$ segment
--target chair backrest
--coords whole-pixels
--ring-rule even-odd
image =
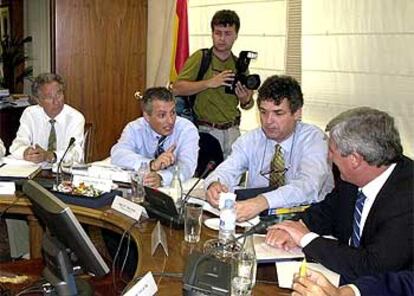
[[[92,138],[93,131],[93,124],[91,123],[85,123],[84,128],[84,159],[85,163],[88,163],[92,161],[92,155],[93,137]]]
[[[218,140],[213,136],[207,133],[201,132],[198,134],[200,135],[199,146],[200,147],[197,168],[195,173],[195,177],[200,177],[204,171],[209,161],[214,161],[218,165],[224,160],[222,151],[221,146]]]

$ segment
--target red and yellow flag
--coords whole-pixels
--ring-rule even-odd
[[[176,0],[176,13],[173,30],[173,43],[171,61],[170,81],[175,82],[177,75],[180,71],[189,55],[189,44],[188,23],[187,4],[187,0]]]

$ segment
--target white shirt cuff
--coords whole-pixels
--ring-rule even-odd
[[[319,235],[315,233],[311,232],[309,232],[302,237],[300,241],[300,246],[303,248],[307,246],[310,242],[319,237]]]
[[[357,286],[353,284],[348,284],[350,285],[345,285],[349,287],[353,290],[353,291],[355,295],[356,296],[361,296],[361,294]]]

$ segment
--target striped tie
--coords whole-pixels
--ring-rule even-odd
[[[282,150],[280,145],[276,143],[275,148],[275,152],[271,161],[271,165],[270,167],[271,171],[270,176],[270,180],[269,185],[271,186],[275,186],[279,187],[285,185],[285,164]]]
[[[361,234],[360,223],[361,219],[362,211],[366,197],[363,193],[362,191],[358,191],[357,198],[354,211],[353,227],[353,231],[351,237],[351,246],[358,247],[359,247],[360,243],[360,232]]]
[[[50,151],[55,152],[56,150],[57,142],[56,137],[56,133],[55,126],[56,120],[52,119],[49,120],[49,121],[51,125],[51,128],[48,140],[48,151]]]
[[[155,159],[159,157],[161,154],[165,152],[164,147],[163,149],[163,145],[167,136],[163,135],[164,136],[161,136],[158,140],[157,146],[154,156]]]

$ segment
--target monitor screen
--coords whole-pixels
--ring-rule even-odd
[[[48,236],[61,243],[65,248],[69,248],[78,260],[74,263],[82,268],[83,271],[97,276],[102,276],[109,273],[109,268],[97,250],[79,222],[69,207],[50,192],[34,181],[30,180],[23,185],[23,190],[32,204],[32,208],[34,213],[41,222],[46,228]]]

